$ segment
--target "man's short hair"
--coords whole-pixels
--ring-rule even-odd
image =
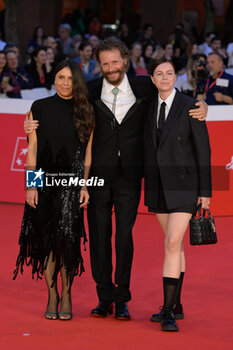
[[[218,56],[219,60],[221,60],[224,64],[224,60],[222,56],[222,55],[217,52],[212,52],[208,54],[208,58],[209,57],[212,55]]]
[[[19,46],[17,44],[13,43],[7,43],[4,48],[5,53],[6,52],[11,51],[13,51],[12,48],[17,47],[19,50]]]
[[[97,62],[101,63],[99,57],[101,52],[106,51],[111,51],[115,49],[119,51],[123,59],[126,58],[128,62],[129,56],[129,51],[127,47],[124,43],[117,39],[105,39],[98,45],[95,51],[95,55]]]
[[[5,52],[6,56],[10,53],[12,53],[17,56],[16,52],[13,50],[8,50]]]
[[[208,32],[205,34],[205,38],[207,38],[212,35],[216,36],[216,33],[214,32],[210,32],[212,31]]]
[[[63,28],[64,29],[70,33],[71,31],[71,26],[67,23],[64,23],[60,24],[58,28],[59,30]]]
[[[212,45],[213,42],[218,40],[219,42],[220,40],[222,44],[222,39],[218,36],[216,36],[212,38],[210,42]]]

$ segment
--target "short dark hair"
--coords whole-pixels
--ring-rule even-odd
[[[92,45],[87,41],[82,41],[84,42],[81,42],[78,49],[80,50],[78,51],[82,51],[87,47]]]
[[[16,52],[13,50],[8,50],[5,52],[6,56],[10,53],[12,53],[16,55],[17,56]]]
[[[166,63],[170,63],[174,69],[175,73],[177,73],[177,70],[173,62],[173,61],[170,60],[165,58],[166,57],[163,57],[159,59],[152,63],[151,70],[151,76],[153,76],[155,69],[161,64]]]
[[[127,47],[124,43],[117,39],[105,39],[98,45],[95,51],[95,55],[97,62],[101,63],[100,62],[99,56],[101,52],[105,51],[109,51],[114,50],[114,49],[119,50],[120,53],[122,58],[126,58],[128,62],[129,56],[129,51]]]
[[[4,48],[5,53],[6,52],[10,50],[12,50],[13,47],[17,47],[19,50],[19,46],[17,44],[13,43],[7,43]]]
[[[222,37],[216,36],[212,38],[210,42],[211,44],[215,41],[217,40],[221,41],[222,44],[222,39],[220,38]]]
[[[205,38],[208,38],[210,35],[214,34],[216,37],[216,33],[212,31],[212,32],[210,31],[209,33],[208,31],[205,35]]]
[[[154,29],[153,25],[150,23],[146,23],[145,25],[144,23],[143,30],[144,31],[145,31],[149,28],[150,28]]]
[[[198,59],[201,58],[205,59],[206,60],[207,60],[207,56],[204,54],[198,54]]]

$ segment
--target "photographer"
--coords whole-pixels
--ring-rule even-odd
[[[208,76],[208,72],[206,68],[206,56],[203,54],[199,55],[193,55],[189,60],[187,67],[187,79],[178,79],[176,83],[176,86],[178,90],[189,96],[194,97],[199,93],[204,93],[205,84],[205,80],[206,80]],[[197,90],[197,86],[198,88],[198,93]]]
[[[224,71],[224,66],[223,59],[221,55],[217,53],[209,53],[207,60],[207,66],[209,73],[209,77],[205,80],[204,85],[204,90],[203,87],[203,83],[197,83],[197,91],[196,96],[198,100],[205,100],[208,105],[222,105],[233,104],[233,76],[229,74]]]

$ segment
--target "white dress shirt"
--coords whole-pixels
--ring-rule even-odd
[[[116,102],[115,113],[115,117],[117,120],[120,125],[122,121],[129,110],[136,101],[136,97],[134,95],[130,85],[126,73],[123,80],[118,87],[119,91],[117,95]],[[113,105],[114,95],[112,91],[115,86],[111,84],[104,78],[103,83],[101,95],[101,99],[112,112]]]
[[[160,96],[158,94],[158,102],[157,119],[157,127],[158,125],[159,116],[161,104],[164,102],[166,103],[165,112],[165,122],[166,120],[168,115],[172,104],[176,93],[176,91],[174,87],[171,93],[167,98],[166,100],[162,100]]]

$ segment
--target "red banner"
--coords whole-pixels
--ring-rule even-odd
[[[210,109],[207,123],[210,137],[212,153],[212,159],[213,197],[211,201],[211,210],[214,215],[222,216],[223,215],[233,215],[233,120],[233,107],[229,106],[225,107],[223,106],[214,110],[213,106]],[[27,151],[27,143],[26,136],[23,129],[23,122],[25,118],[25,113],[30,107],[32,101],[30,101],[21,108],[17,109],[17,103],[15,100],[13,107],[16,112],[6,114],[5,109],[2,114],[0,105],[0,124],[1,136],[0,140],[1,160],[0,191],[0,201],[5,202],[23,203],[25,198],[25,174],[24,170],[26,161]],[[144,199],[143,191],[139,208],[139,212],[147,212],[147,208],[143,205]]]

